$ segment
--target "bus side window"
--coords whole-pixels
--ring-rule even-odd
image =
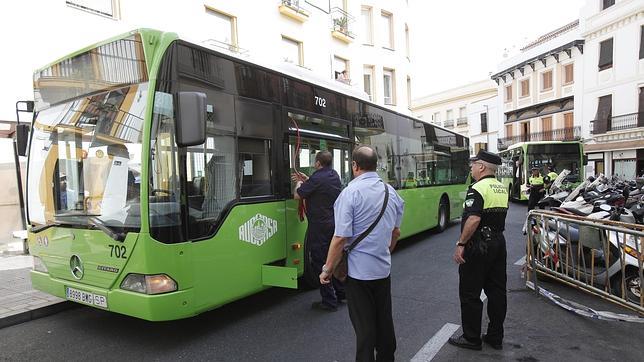
[[[240,197],[250,197],[267,196],[272,194],[270,152],[270,140],[238,138],[238,144],[240,175]]]

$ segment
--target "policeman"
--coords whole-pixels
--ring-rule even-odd
[[[548,165],[548,171],[549,171],[544,179],[545,188],[551,193],[550,189],[554,181],[558,176],[558,174],[556,173],[553,165]]]
[[[506,187],[495,178],[495,173],[502,159],[496,154],[482,150],[470,160],[472,175],[476,182],[469,187],[465,201],[461,227],[461,235],[457,243],[453,259],[459,264],[459,293],[463,334],[449,339],[449,343],[458,347],[478,350],[482,350],[482,341],[496,349],[501,349],[504,334],[503,327],[507,307],[506,290],[506,248],[503,234],[508,206],[508,196]],[[483,303],[480,298],[482,288],[488,299],[488,306],[487,310],[489,322],[486,335],[481,336],[481,323]]]
[[[292,180],[296,182],[294,199],[304,199],[306,203],[306,213],[308,224],[306,242],[311,254],[312,267],[316,276],[320,273],[325,262],[331,240],[335,229],[334,214],[334,204],[340,193],[342,187],[339,175],[332,167],[332,154],[328,151],[321,151],[316,154],[314,166],[316,170],[309,179],[303,173],[292,174]],[[322,300],[313,303],[312,308],[327,311],[336,311],[340,301],[346,299],[344,287],[340,281],[333,277],[332,283],[320,285],[320,292]]]
[[[532,170],[532,174],[528,181],[529,193],[530,193],[528,203],[528,211],[534,209],[538,202],[544,194],[544,180],[539,171],[539,168],[533,165]]]

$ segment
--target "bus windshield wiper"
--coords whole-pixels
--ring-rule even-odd
[[[95,216],[88,217],[88,222],[93,226],[102,231],[115,240],[120,242],[124,241],[125,237],[125,233],[118,232],[114,231],[111,227],[108,226]]]
[[[54,227],[62,225],[61,223],[55,222],[50,222],[52,223],[48,223],[34,227],[33,227],[29,230],[34,233],[38,233],[52,227]]]

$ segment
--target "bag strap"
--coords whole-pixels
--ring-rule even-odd
[[[383,182],[385,189],[385,196],[384,200],[383,205],[378,216],[368,229],[363,232],[359,237],[354,240],[350,246],[346,249],[347,253],[351,251],[361,241],[373,230],[382,217],[386,209],[388,203],[389,195],[389,190],[386,184],[381,180],[379,182]]]

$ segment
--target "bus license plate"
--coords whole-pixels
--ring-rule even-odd
[[[107,308],[107,297],[105,296],[79,290],[74,288],[66,287],[66,299],[89,305],[91,305],[103,308]]]

